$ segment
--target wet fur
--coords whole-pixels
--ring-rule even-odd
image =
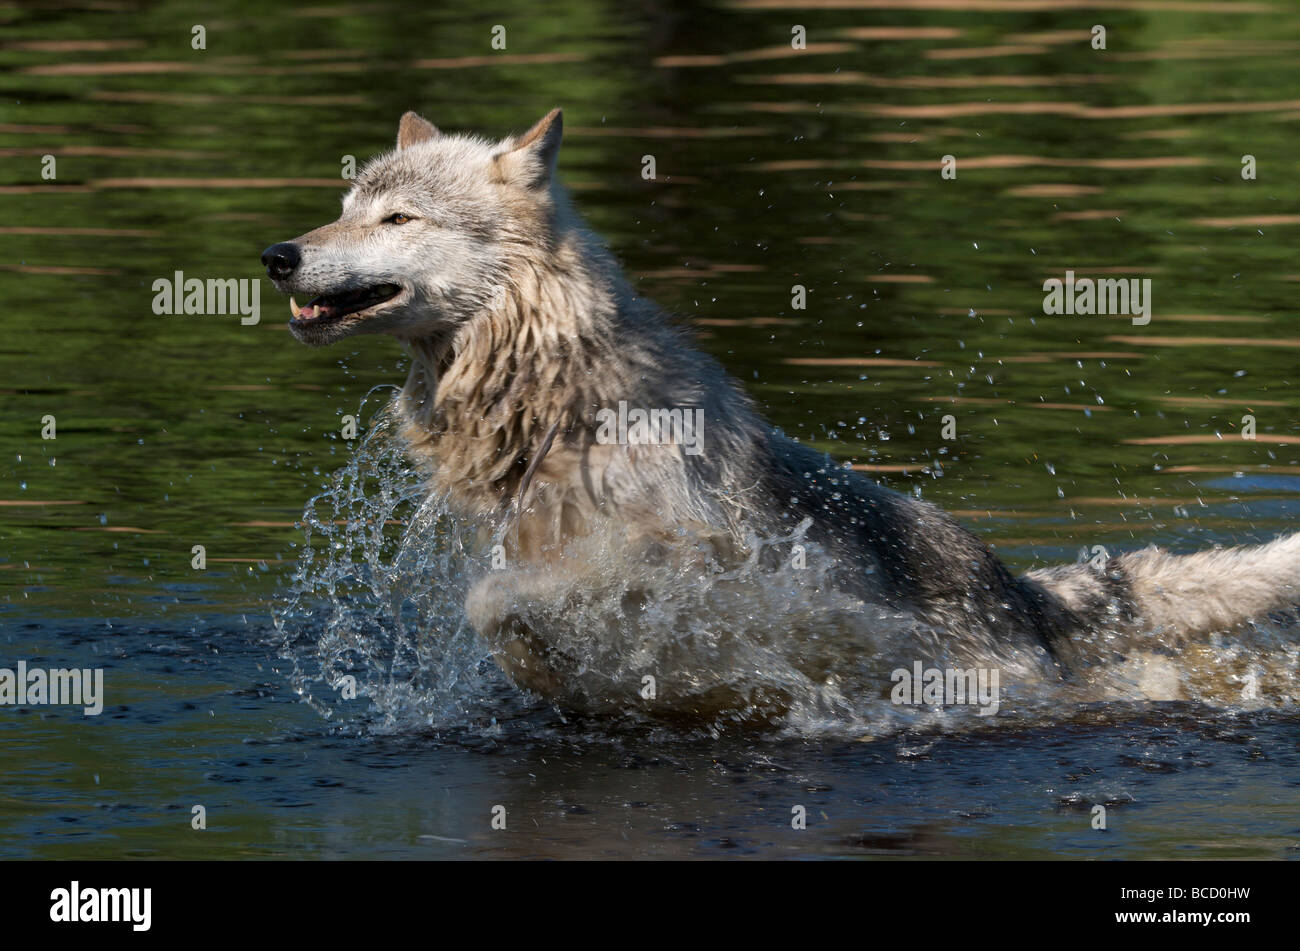
[[[409,291],[398,301],[319,333],[299,333],[306,343],[323,344],[357,332],[389,332],[406,344],[413,362],[398,402],[411,452],[427,471],[431,492],[445,493],[456,510],[485,526],[483,543],[504,545],[510,569],[489,572],[471,590],[466,607],[471,624],[493,645],[499,664],[522,686],[566,701],[575,662],[534,618],[539,603],[560,609],[595,582],[580,559],[564,557],[569,543],[600,532],[616,540],[629,564],[670,560],[726,565],[746,556],[752,536],[787,536],[807,520],[810,540],[834,562],[829,577],[837,588],[910,617],[952,638],[1036,653],[1050,676],[1066,676],[1092,661],[1071,636],[1093,628],[1166,631],[1170,643],[1200,632],[1228,628],[1293,602],[1300,573],[1300,543],[1294,535],[1265,546],[1174,556],[1153,548],[1112,559],[1103,571],[1077,564],[1013,576],[977,537],[932,505],[889,491],[774,430],[715,360],[701,352],[655,305],[637,295],[604,245],[584,227],[553,175],[563,123],[556,110],[523,136],[497,141],[442,134],[413,113],[402,118],[398,149],[369,163],[348,197],[341,220],[300,237],[304,266],[280,289],[312,294],[361,282],[402,281]],[[705,452],[691,457],[675,446],[602,446],[595,439],[597,411],[624,402],[633,407],[703,408]],[[431,227],[379,229],[380,214],[399,207],[418,211]]]

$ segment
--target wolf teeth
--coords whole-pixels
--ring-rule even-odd
[[[292,314],[295,319],[299,316],[301,309],[296,303],[296,302],[292,296],[289,301]]]

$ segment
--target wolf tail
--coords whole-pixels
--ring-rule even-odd
[[[1260,545],[1207,550],[1178,556],[1153,546],[1109,559],[1103,569],[1084,563],[1030,571],[1023,579],[1046,591],[1076,618],[1089,625],[1120,621],[1174,635],[1188,636],[1230,629],[1300,603],[1300,532]]]

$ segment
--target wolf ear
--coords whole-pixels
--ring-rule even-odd
[[[433,125],[413,111],[408,111],[400,118],[397,140],[397,149],[402,150],[418,143],[434,139],[440,135],[439,130]]]
[[[510,178],[517,175],[531,187],[540,188],[548,184],[555,170],[563,130],[562,111],[556,107],[516,140],[506,140],[506,150],[497,155],[497,161],[505,177]]]

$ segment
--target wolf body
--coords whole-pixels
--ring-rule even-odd
[[[506,568],[487,571],[468,593],[466,614],[516,684],[575,707],[621,706],[645,697],[643,674],[672,654],[676,681],[660,697],[663,707],[699,712],[783,701],[781,683],[758,696],[746,671],[776,656],[811,682],[832,678],[854,652],[883,665],[882,683],[906,646],[924,643],[960,662],[1018,659],[1025,676],[1075,677],[1120,643],[1089,632],[1157,635],[1169,646],[1206,632],[1228,629],[1293,603],[1300,572],[1300,536],[1290,535],[1266,545],[1175,556],[1154,548],[1109,558],[1103,569],[1080,563],[1013,576],[977,537],[933,505],[886,489],[773,429],[721,367],[626,281],[614,257],[582,223],[555,175],[563,122],[557,109],[524,134],[499,141],[443,133],[412,112],[401,118],[396,149],[369,162],[347,195],[339,220],[267,249],[262,259],[278,289],[293,295],[291,330],[304,344],[324,345],[356,333],[388,333],[406,345],[413,363],[396,403],[410,451],[454,511],[483,526],[482,550],[497,552]],[[782,618],[746,616],[745,599],[791,577],[798,559],[815,560],[819,569],[781,592],[791,602],[833,593],[901,635],[887,648],[873,642],[870,623],[841,638],[819,636],[827,616],[787,603]],[[661,624],[666,583],[730,584],[743,565],[747,582],[731,600],[725,635],[702,634],[678,614],[668,645],[648,652],[645,632],[653,614]],[[680,441],[620,442],[602,438],[600,414],[619,406],[703,412],[702,452],[687,452]],[[724,676],[723,648],[762,644]],[[608,656],[641,661],[601,665],[586,646],[603,638]]]

